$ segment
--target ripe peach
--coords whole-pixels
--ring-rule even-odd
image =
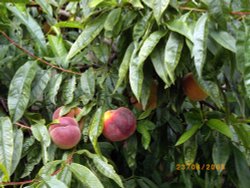
[[[49,128],[49,131],[51,138],[55,145],[62,149],[68,149],[72,148],[78,144],[81,138],[81,131],[77,122],[73,118],[69,117],[61,117],[58,119],[59,123],[52,124]]]
[[[156,80],[153,80],[151,85],[150,88],[150,94],[147,105],[146,106],[145,110],[149,109],[154,110],[157,106],[157,94],[158,84]],[[130,96],[130,101],[137,110],[142,111],[143,109],[142,104],[139,102],[137,100],[133,95],[131,98]]]
[[[81,108],[77,107],[73,108],[66,114],[62,116],[60,116],[60,112],[62,108],[63,107],[58,107],[60,108],[57,108],[53,114],[52,119],[54,119],[52,120],[57,119],[61,117],[67,117],[76,118],[79,113],[81,112]],[[84,125],[84,119],[82,118],[79,122],[79,126],[81,130],[83,129]]]
[[[190,100],[195,101],[200,101],[205,100],[208,96],[208,95],[197,82],[194,77],[192,73],[189,73],[183,78],[182,83],[183,89],[185,94],[187,95]]]
[[[121,141],[126,139],[134,133],[136,129],[136,118],[132,112],[128,109],[124,107],[120,107],[119,109],[106,111],[104,114],[104,122],[103,135],[108,139],[111,141]]]

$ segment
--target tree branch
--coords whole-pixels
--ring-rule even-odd
[[[11,43],[19,49],[31,57],[32,57],[38,61],[47,65],[58,70],[60,70],[60,71],[69,73],[77,75],[81,75],[81,73],[79,72],[75,72],[70,70],[64,69],[60,67],[54,65],[39,57],[38,57],[32,53],[25,49],[21,46],[18,44],[8,36],[5,32],[1,31],[0,32],[10,43]]]

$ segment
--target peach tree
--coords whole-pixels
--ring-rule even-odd
[[[244,0],[93,0],[0,0],[0,185],[10,187],[45,187],[130,188],[202,187],[231,187],[248,188],[250,184],[250,53],[250,0]]]

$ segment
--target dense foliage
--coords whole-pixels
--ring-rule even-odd
[[[28,187],[75,187],[105,188],[120,187],[134,188],[201,187],[232,187],[247,188],[250,184],[250,99],[250,35],[249,0],[71,0],[1,0],[0,5],[0,177],[2,187],[8,185]],[[73,149],[63,150],[56,147],[51,140],[48,129],[52,120],[52,114],[60,105],[64,114],[74,107],[79,107],[84,110],[77,116],[77,120],[84,119],[84,126],[80,143]],[[119,142],[109,142],[102,134],[104,111],[127,106],[137,117],[137,130],[129,139]],[[209,96],[205,101],[194,102],[185,96],[182,87],[182,78],[191,71],[201,86]],[[148,108],[152,81],[158,83],[153,92],[157,99],[157,108]],[[136,108],[131,98],[139,102],[144,110]]]

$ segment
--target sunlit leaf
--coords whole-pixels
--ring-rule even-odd
[[[64,105],[70,104],[73,101],[74,97],[74,92],[76,88],[76,78],[73,74],[72,78],[69,79],[65,81],[64,85],[63,86],[62,94],[62,98],[64,102]]]
[[[200,125],[193,125],[192,128],[191,128],[182,134],[180,138],[178,140],[175,145],[176,146],[180,145],[184,143],[195,134],[200,127]]]
[[[82,74],[80,80],[82,92],[82,100],[84,104],[87,104],[93,97],[95,93],[95,75],[94,70],[90,68],[90,69],[87,70],[83,73]]]

